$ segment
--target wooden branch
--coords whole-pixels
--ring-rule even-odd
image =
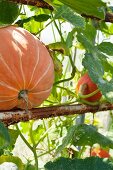
[[[102,21],[113,23],[113,13],[106,12],[105,17],[106,18]],[[101,19],[97,17],[84,14],[82,14],[80,15],[86,18],[89,18],[94,19],[98,21],[102,20]]]
[[[53,10],[53,7],[49,4],[43,0],[8,0],[15,3],[17,3],[27,5],[35,6],[39,8],[50,9],[48,10]]]
[[[15,3],[20,3],[21,4],[35,6],[39,8],[43,8],[48,9],[53,11],[54,9],[52,6],[43,0],[8,0]],[[107,12],[106,11],[105,18],[103,21],[113,23],[113,13]],[[102,20],[99,18],[94,16],[88,15],[83,13],[83,14],[80,15],[86,18],[89,18],[94,19],[100,21],[98,20]]]
[[[113,104],[106,103],[96,106],[92,106],[81,104],[70,105],[56,106],[49,107],[37,108],[32,109],[27,113],[23,110],[16,110],[4,111],[0,111],[0,121],[4,123],[8,126],[12,124],[14,124],[22,121],[24,122],[26,121],[39,119],[48,118],[59,116],[70,115],[79,114],[83,114],[89,112],[95,113],[96,112],[100,111],[113,110]]]

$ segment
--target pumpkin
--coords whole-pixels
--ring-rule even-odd
[[[50,94],[52,87],[54,79],[54,67],[52,59],[46,47],[33,35],[26,30],[25,29],[14,26],[7,26],[9,27],[0,28],[0,110],[9,110],[15,107],[17,107],[23,109],[27,108],[30,109],[34,107],[39,106]]]
[[[91,156],[97,156],[101,158],[109,158],[110,156],[109,151],[101,148],[96,147],[98,148],[92,148],[91,152]]]
[[[100,91],[99,91],[97,86],[92,80],[88,74],[89,73],[86,73],[82,76],[81,76],[77,83],[76,90],[77,94],[82,93],[82,95],[87,95],[92,93],[97,90],[98,90],[98,92],[90,97],[83,99],[90,102],[95,102],[99,100],[100,100],[100,99],[102,95]],[[82,87],[82,92],[80,92],[80,88]]]

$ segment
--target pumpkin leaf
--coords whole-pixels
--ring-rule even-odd
[[[82,43],[82,44],[85,48],[85,49],[89,50],[88,49],[92,50],[94,48],[94,44],[96,36],[96,34],[97,32],[95,28],[91,23],[87,23],[85,29],[83,30],[78,30],[77,34],[77,38],[80,43]],[[89,31],[90,29],[90,33]]]
[[[97,131],[95,127],[91,125],[81,124],[82,125],[78,125],[77,124],[76,129],[74,133],[73,140],[74,145],[77,146],[86,146],[84,145],[92,146],[96,143],[100,144],[103,147],[108,147],[113,149],[113,141],[109,139],[103,135],[98,132]]]
[[[42,22],[46,21],[51,17],[49,15],[45,14],[39,14],[41,15],[36,15],[26,18],[18,20],[16,23],[17,24],[22,27],[23,27],[24,23],[27,23],[33,20],[37,22]]]
[[[61,152],[68,144],[72,142],[73,136],[75,132],[76,128],[76,126],[71,126],[69,129],[67,134],[66,137],[65,136],[62,142],[62,145],[59,146],[56,151],[56,154]]]
[[[67,48],[71,48],[73,44],[74,36],[76,29],[75,31],[75,27],[71,32],[69,32],[67,37],[66,40],[66,44]]]
[[[4,163],[5,162],[11,162],[17,165],[18,169],[20,170],[24,170],[24,166],[20,158],[18,157],[7,155],[4,155],[0,156],[0,164]]]
[[[94,126],[83,124],[78,124],[80,125],[71,126],[69,129],[67,134],[64,138],[62,142],[62,145],[61,145],[57,148],[56,153],[58,153],[62,151],[67,145],[68,147],[68,144],[72,144],[76,146],[86,146],[84,145],[92,146],[96,143],[100,144],[103,147],[108,147],[113,149],[113,141],[109,139],[103,135],[98,132],[97,131]]]
[[[103,19],[105,18],[104,9],[106,6],[106,4],[100,0],[90,0],[92,1],[88,0],[73,0],[75,1],[71,0],[60,0],[60,2],[61,2],[74,10],[78,13],[81,14],[83,14],[97,17],[98,18]]]
[[[47,21],[50,17],[50,15],[44,14],[39,14],[41,15],[37,15],[33,16],[34,20],[38,22],[42,22]]]
[[[10,144],[10,136],[8,130],[1,121],[0,124],[0,149],[2,149],[6,147]]]
[[[7,0],[0,0],[0,25],[4,25],[11,24],[16,20],[19,14],[19,6],[15,3],[11,2]]]
[[[99,78],[103,77],[104,73],[104,69],[102,65],[101,60],[97,57],[96,53],[90,54],[92,53],[86,53],[84,58],[83,61],[83,65],[86,66],[84,67],[88,69],[90,76],[91,74],[91,79],[93,76],[93,81],[97,83],[99,80]],[[88,68],[88,64],[91,64],[90,68],[89,66]]]
[[[103,42],[96,47],[102,52],[108,55],[113,56],[113,43],[109,42]]]
[[[12,148],[11,149],[13,148],[19,135],[18,131],[13,129],[9,129],[8,132],[9,130],[10,138],[10,146],[8,146]]]
[[[59,8],[58,9],[56,13],[55,18],[57,18],[62,17],[73,25],[77,28],[84,28],[85,26],[85,19],[81,16],[76,13],[69,7],[65,5],[64,5]]]
[[[66,158],[60,157],[62,158],[59,158],[53,162],[50,162],[46,163],[45,168],[45,170],[83,170],[81,169],[86,170],[112,170],[113,168],[113,163],[108,160],[104,160],[101,158],[95,157],[91,157],[83,159],[74,159]]]

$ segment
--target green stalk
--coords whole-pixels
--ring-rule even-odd
[[[51,126],[43,135],[35,145],[36,148],[40,142],[46,137],[49,130],[53,128]]]
[[[28,147],[32,152],[33,150],[33,148],[32,147],[25,138],[21,132],[17,124],[15,125],[18,132],[20,136],[24,142]]]
[[[86,95],[82,95],[81,93],[78,93],[79,97],[85,99],[93,96],[99,92],[99,89],[96,90],[91,93]]]
[[[33,145],[33,153],[34,155],[36,168],[34,169],[38,170],[38,159],[36,149],[36,144],[32,133],[33,121],[31,122],[30,123],[31,126],[29,131],[30,135],[30,138]]]
[[[47,154],[50,154],[50,152],[51,152],[56,149],[56,147],[52,149],[43,153],[36,157],[38,157],[38,158]],[[53,154],[51,154],[51,155],[52,155]]]
[[[85,104],[92,105],[90,106],[95,106],[99,104],[99,102],[90,102],[85,100],[81,100],[79,101]]]
[[[82,154],[85,150],[86,149],[84,145],[79,152],[78,157],[76,158],[81,158]]]
[[[54,21],[52,20],[48,23],[47,24],[44,28],[43,28],[36,33],[39,34],[40,33]]]
[[[53,14],[51,13],[53,20],[55,26],[61,38],[61,41],[64,42],[64,37],[63,39],[62,33],[57,24],[54,17],[53,18]]]
[[[49,137],[47,132],[47,137],[48,149],[50,152],[50,142]],[[47,131],[47,130],[44,119],[43,120],[43,124],[46,131]]]
[[[38,170],[38,160],[37,162],[38,158],[36,152],[36,148],[34,146],[32,147],[25,138],[21,132],[17,124],[16,123],[16,128],[20,136],[25,143],[32,152],[33,152],[35,160],[36,169],[34,170]]]

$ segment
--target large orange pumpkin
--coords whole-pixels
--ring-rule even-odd
[[[36,106],[40,105],[49,95],[51,91],[54,79],[54,68],[52,60],[50,55],[47,49],[46,48],[37,38],[27,31],[25,29],[13,26],[9,26],[9,27],[0,28],[0,110],[8,110],[13,108],[16,107],[24,109],[27,107],[29,109]]]

